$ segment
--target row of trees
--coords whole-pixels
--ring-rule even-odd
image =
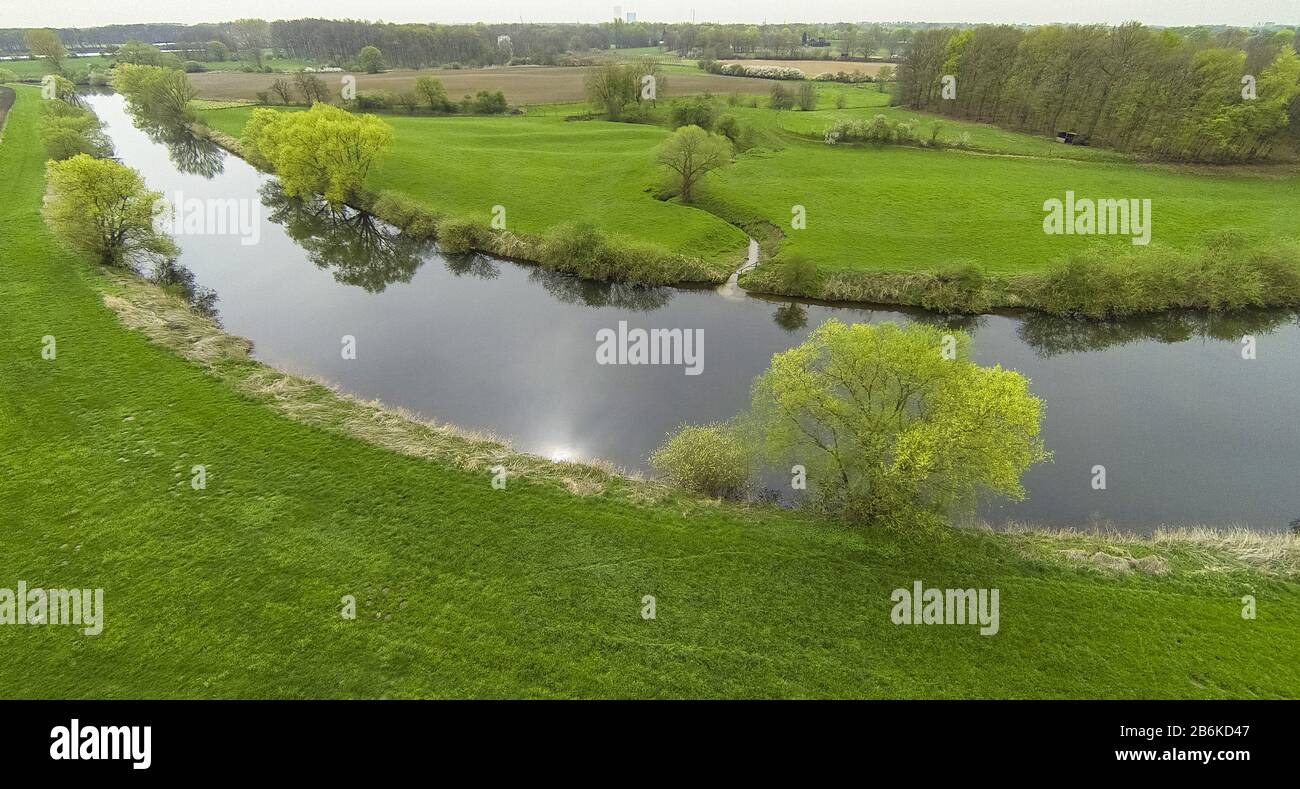
[[[1076,132],[1099,144],[1165,158],[1218,161],[1265,158],[1285,138],[1300,139],[1300,60],[1296,56],[1297,32],[1285,30],[1249,35],[1238,29],[1184,34],[1131,23],[1119,26],[1046,26],[1029,29],[1004,26],[919,31],[899,68],[896,101],[910,107],[1039,133]]]

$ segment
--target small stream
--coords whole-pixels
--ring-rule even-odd
[[[976,362],[1020,370],[1047,404],[1043,438],[1056,459],[1025,474],[1026,501],[985,503],[979,516],[993,523],[1024,521],[1057,526],[1107,526],[1145,533],[1160,525],[1237,525],[1277,531],[1300,516],[1300,326],[1294,313],[1255,313],[1225,317],[1191,314],[1103,324],[1027,315],[993,315],[951,321],[925,312],[838,306],[752,297],[731,286],[716,291],[637,287],[593,282],[479,255],[445,256],[364,217],[336,218],[275,196],[274,180],[217,148],[178,136],[149,135],[134,126],[119,95],[88,95],[120,157],[167,197],[240,200],[257,209],[256,244],[245,244],[235,235],[182,235],[180,262],[215,299],[215,310],[227,331],[253,340],[256,358],[278,368],[331,380],[348,392],[405,407],[433,419],[496,434],[519,449],[559,459],[603,458],[629,469],[646,470],[646,456],[679,424],[726,420],[747,406],[750,382],[766,368],[773,354],[798,344],[821,322],[932,321],[970,331]],[[702,372],[688,376],[681,366],[597,365],[595,357],[597,331],[617,328],[621,320],[629,327],[699,329],[703,340]],[[1256,359],[1242,359],[1242,335],[1256,336]],[[341,337],[356,337],[356,359],[342,358]],[[1106,466],[1106,490],[1093,489],[1093,466]]]

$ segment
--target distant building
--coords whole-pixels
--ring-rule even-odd
[[[626,14],[626,22],[630,24],[637,22],[637,13],[634,11],[628,11]]]

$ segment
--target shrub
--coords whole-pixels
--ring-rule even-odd
[[[191,61],[185,61],[183,65],[183,70],[187,73],[196,73],[203,72],[207,69],[201,63],[197,61],[189,60]]]
[[[694,125],[706,130],[713,130],[716,114],[716,109],[712,101],[705,97],[697,97],[687,100],[674,102],[670,114],[670,125],[675,129],[685,126]]]
[[[444,253],[457,254],[485,248],[491,236],[490,230],[478,223],[468,219],[448,217],[437,222],[437,236],[440,248]]]
[[[783,286],[791,293],[808,294],[814,292],[818,279],[818,270],[814,262],[804,255],[797,253],[788,253],[781,262],[781,273]]]
[[[441,217],[405,194],[388,189],[379,194],[370,207],[372,213],[387,222],[418,238],[435,238],[438,233],[438,227]]]
[[[908,121],[892,122],[882,114],[877,114],[870,121],[847,119],[839,119],[824,131],[824,140],[830,144],[859,143],[878,143],[915,144],[918,140],[914,122]]]
[[[977,313],[985,311],[992,306],[993,296],[987,286],[987,278],[983,269],[971,263],[958,263],[939,269],[923,287],[919,300],[921,307],[940,313]]]
[[[778,110],[784,110],[791,109],[795,104],[795,98],[792,92],[784,86],[780,84],[774,84],[770,92],[769,106],[773,109]]]
[[[10,69],[0,68],[0,84],[11,82],[18,82],[18,75]]]
[[[734,144],[738,144],[742,135],[742,129],[741,125],[735,116],[730,114],[725,114],[718,118],[714,128],[715,132],[726,137]]]
[[[719,66],[715,73],[730,76],[783,80],[803,80],[807,78],[803,71],[795,68],[765,65],[746,65],[738,64],[727,64]]]
[[[375,91],[358,92],[355,101],[356,109],[363,111],[379,111],[392,109],[397,103],[397,97],[392,91]]]
[[[420,101],[416,93],[409,91],[404,91],[397,94],[395,98],[395,103],[412,115],[419,106]]]
[[[816,94],[814,86],[808,82],[799,84],[796,101],[798,106],[801,111],[811,111],[816,109]]]
[[[650,464],[674,485],[713,497],[734,498],[743,493],[748,484],[751,473],[750,453],[732,428],[723,423],[699,426],[683,426],[650,456]]]
[[[424,103],[434,112],[444,112],[451,111],[455,106],[449,99],[444,86],[440,80],[429,76],[422,76],[417,79],[415,85],[415,92]]]
[[[488,91],[484,90],[477,93],[470,106],[472,112],[479,114],[503,114],[510,108],[502,91]]]

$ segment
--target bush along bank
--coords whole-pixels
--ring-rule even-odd
[[[1255,240],[1228,230],[1212,234],[1195,247],[1182,250],[1156,246],[1126,249],[1095,245],[1053,262],[1037,273],[989,274],[973,263],[957,263],[923,272],[820,271],[797,255],[788,253],[742,276],[739,285],[753,292],[842,302],[857,302],[920,307],[943,313],[978,314],[1001,308],[1030,308],[1054,315],[1106,319],[1186,309],[1219,311],[1300,306],[1300,237]]]

